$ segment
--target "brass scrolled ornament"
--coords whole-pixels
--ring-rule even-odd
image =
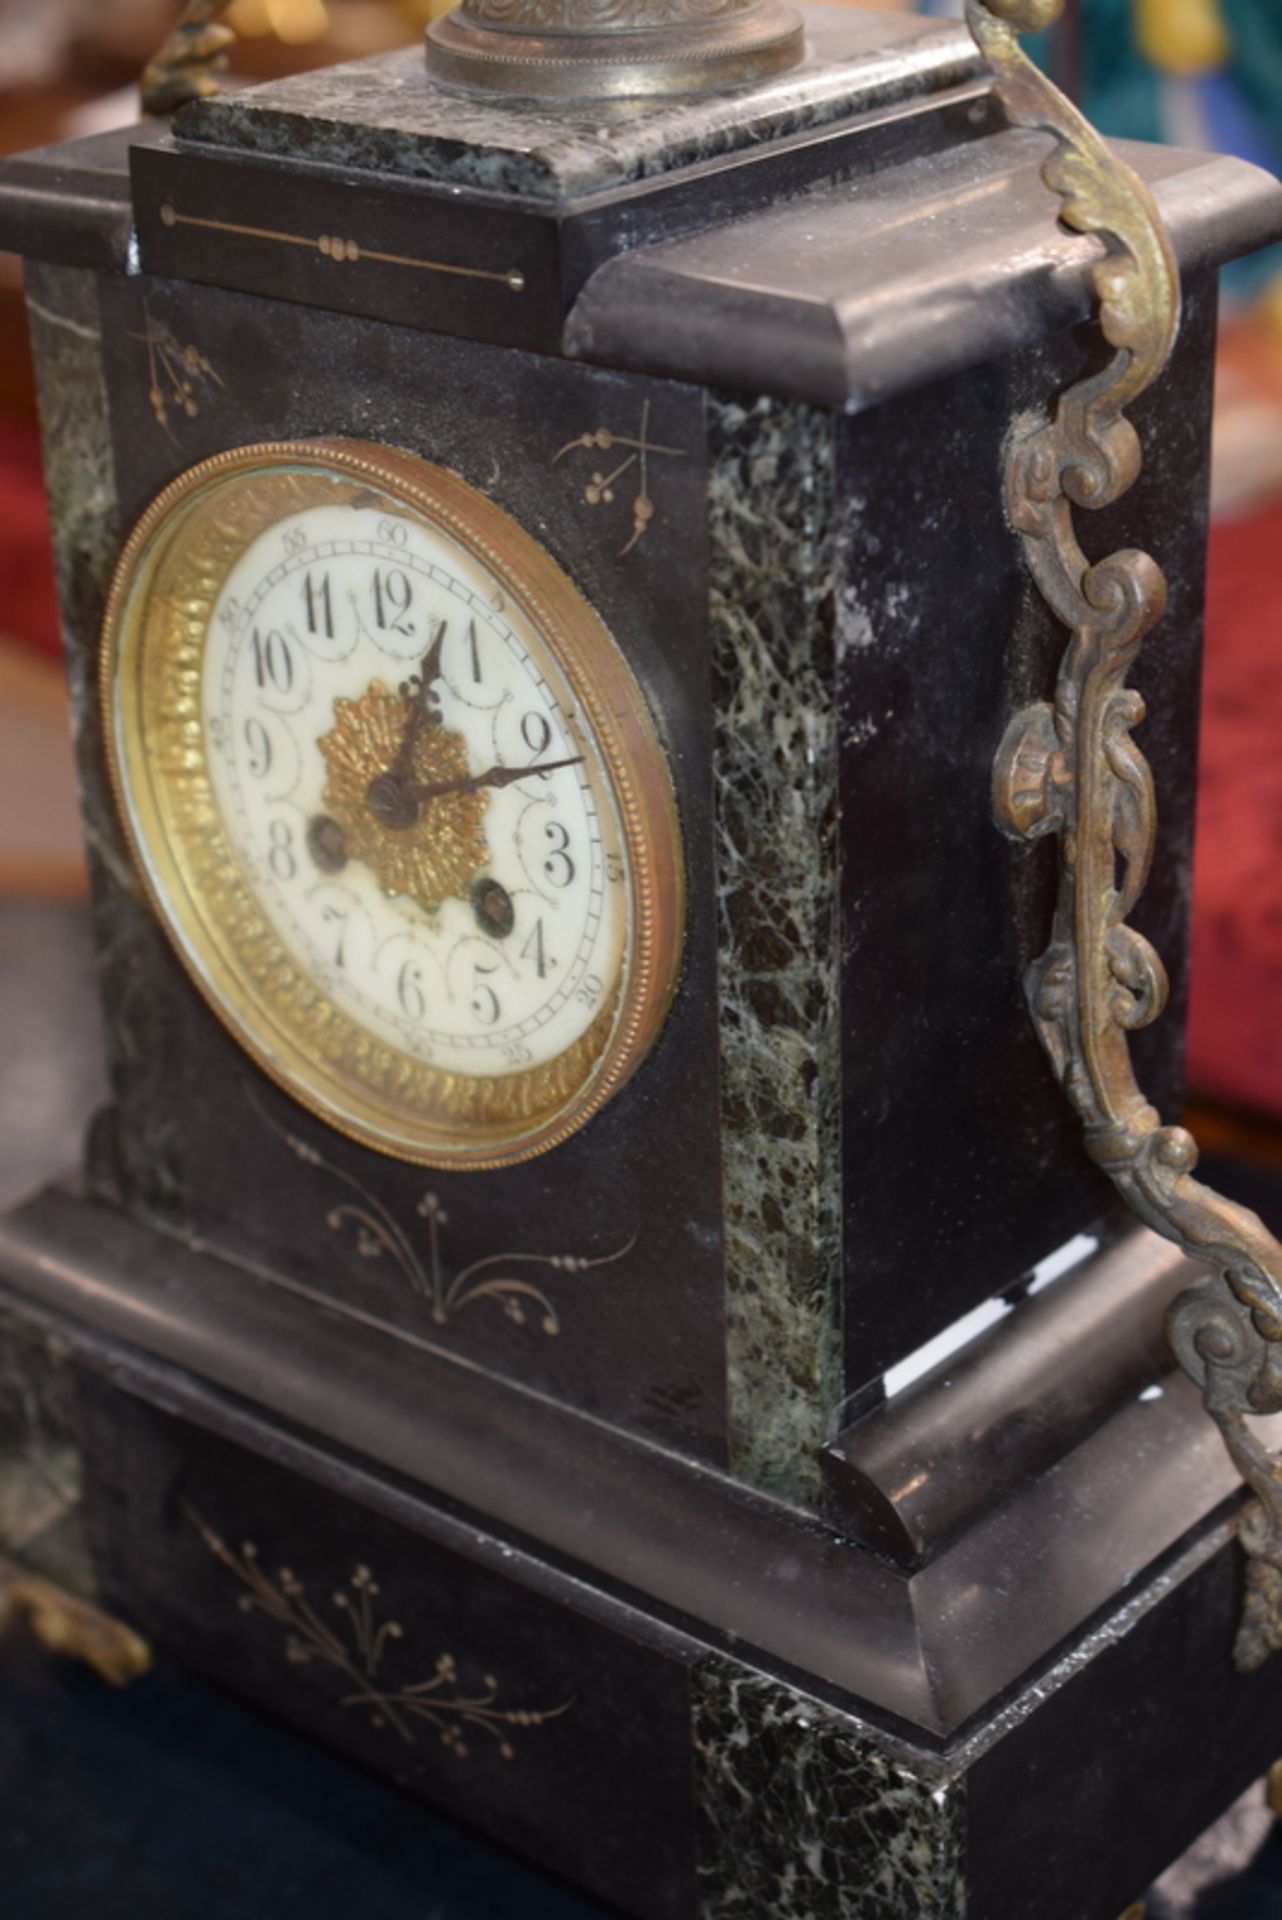
[[[232,29],[220,20],[230,0],[187,0],[179,20],[140,78],[141,111],[148,117],[165,117],[191,101],[217,94],[227,63],[227,54],[236,37]]]
[[[148,1672],[152,1654],[146,1642],[122,1622],[103,1613],[99,1608],[13,1561],[0,1556],[0,1637],[24,1619],[34,1637],[50,1652],[77,1659],[92,1667],[106,1683],[121,1688]]]
[[[967,0],[967,17],[1012,122],[1055,136],[1042,178],[1061,199],[1060,219],[1077,232],[1100,236],[1107,250],[1092,273],[1101,329],[1115,351],[1107,366],[1059,394],[1050,412],[1020,416],[1013,425],[1006,457],[1006,508],[1042,597],[1070,633],[1052,700],[1027,706],[1010,721],[994,768],[997,823],[1014,839],[1060,838],[1060,882],[1050,942],[1024,981],[1032,1016],[1064,1091],[1083,1122],[1087,1150],[1142,1221],[1215,1271],[1174,1301],[1166,1326],[1177,1360],[1200,1388],[1239,1472],[1257,1497],[1245,1512],[1239,1535],[1248,1556],[1246,1601],[1235,1649],[1237,1667],[1251,1670],[1282,1644],[1282,1467],[1247,1424],[1249,1416],[1282,1412],[1282,1247],[1256,1215],[1195,1180],[1198,1146],[1186,1128],[1164,1124],[1134,1078],[1128,1037],[1163,1011],[1168,985],[1161,959],[1127,921],[1149,877],[1157,813],[1151,770],[1132,736],[1145,704],[1125,680],[1143,640],[1165,610],[1166,579],[1149,554],[1125,549],[1092,564],[1075,536],[1074,510],[1105,507],[1126,492],[1140,472],[1142,449],[1124,411],[1163,370],[1179,327],[1179,282],[1169,242],[1150,191],[1023,53],[1017,36],[1049,25],[1062,0]]]

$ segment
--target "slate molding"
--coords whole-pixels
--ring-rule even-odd
[[[1085,319],[1092,309],[1091,271],[1102,252],[1101,242],[1058,229],[1055,202],[1039,176],[1049,143],[1043,135],[1008,129],[940,156],[913,160],[866,183],[837,183],[807,197],[803,239],[797,240],[799,204],[780,207],[733,224],[622,255],[599,268],[582,292],[565,325],[564,348],[573,357],[740,390],[858,411],[924,383],[1028,345]],[[1184,275],[1216,265],[1282,237],[1282,185],[1259,167],[1234,159],[1122,141],[1113,144],[1153,186]]]
[[[1059,1649],[1095,1615],[1236,1507],[1241,1488],[1187,1381],[1173,1381],[1159,1401],[1133,1402],[1015,1500],[996,1510],[915,1576],[891,1568],[804,1512],[671,1451],[573,1411],[413,1338],[392,1335],[348,1311],[130,1222],[125,1216],[59,1187],[0,1220],[0,1277],[17,1296],[183,1370],[286,1423],[487,1521],[618,1595],[638,1596],[647,1611],[803,1681],[809,1689],[889,1723],[924,1748],[945,1745]]]

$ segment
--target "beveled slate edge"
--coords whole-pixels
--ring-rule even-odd
[[[722,388],[857,411],[935,378],[1028,344],[1088,317],[1094,307],[1089,275],[1103,243],[1058,228],[1055,200],[1039,179],[1047,137],[1011,130],[971,146],[969,153],[994,184],[1018,145],[1024,152],[1019,179],[991,199],[939,207],[920,185],[924,164],[913,161],[899,170],[907,217],[899,228],[903,264],[865,290],[852,273],[849,291],[735,282],[719,273],[706,257],[726,227],[618,256],[596,270],[565,323],[564,348],[569,357]],[[1184,273],[1217,266],[1282,237],[1282,184],[1261,168],[1239,160],[1124,141],[1114,143],[1153,187]],[[812,229],[858,222],[859,183],[817,191],[801,204]],[[736,239],[745,254],[769,255],[772,211],[735,222]],[[1027,211],[1013,225],[1007,196],[1018,186]],[[916,193],[921,211],[914,220],[906,196]]]
[[[14,1323],[30,1329],[35,1337],[55,1341],[60,1365],[75,1363],[102,1372],[116,1389],[138,1396],[170,1417],[185,1419],[277,1465],[297,1472],[419,1533],[429,1532],[437,1542],[498,1574],[540,1592],[564,1595],[571,1588],[576,1609],[604,1620],[627,1618],[627,1633],[690,1660],[708,1653],[708,1643],[559,1568],[548,1559],[483,1531],[449,1504],[434,1500],[429,1509],[423,1495],[395,1476],[371,1471],[355,1456],[327,1447],[223,1389],[138,1347],[98,1333],[54,1306],[10,1290],[0,1274],[0,1336]],[[37,1571],[48,1571],[32,1557]]]
[[[128,153],[132,147],[161,145],[168,137],[167,128],[157,123],[145,123],[42,148],[7,158],[0,165],[0,248],[53,264],[120,272],[127,268],[132,227]]]
[[[906,1578],[800,1510],[407,1336],[395,1336],[368,1318],[188,1247],[64,1189],[52,1189],[0,1221],[0,1276],[15,1293],[151,1356],[411,1483],[691,1633],[796,1678],[809,1690],[936,1751],[1064,1649],[1065,1643],[1240,1502],[1241,1486],[1191,1386],[1180,1377],[1156,1402],[1137,1402],[917,1576]]]
[[[473,337],[548,354],[559,353],[565,316],[590,273],[615,253],[785,202],[835,178],[863,177],[900,164],[905,153],[942,152],[992,133],[996,122],[996,98],[984,85],[974,83],[880,109],[830,127],[787,136],[616,189],[553,203],[336,169],[307,160],[281,161],[224,150],[154,143],[130,153],[135,230],[134,253],[141,271],[356,314],[425,331]],[[343,230],[357,208],[363,245],[399,252],[421,250],[476,265],[499,245],[502,265],[518,265],[527,276],[522,301],[506,312],[472,304],[465,281],[413,295],[366,270],[336,277],[320,256],[297,250],[283,259],[278,248],[224,234],[211,246],[208,232],[169,219],[174,201],[190,214],[253,221],[264,197],[279,200],[276,222],[311,234]]]
[[[514,1384],[423,1340],[397,1336],[367,1318],[190,1248],[101,1206],[54,1188],[0,1221],[0,1277],[18,1293],[182,1368],[434,1493],[628,1591],[656,1599],[676,1618],[703,1621],[804,1671],[851,1668],[875,1691],[879,1675],[895,1673],[907,1720],[930,1724],[929,1694],[899,1576],[858,1554],[799,1510],[758,1495],[728,1476],[704,1472],[688,1459]],[[857,1647],[849,1643],[850,1571],[863,1628]],[[819,1608],[802,1602],[802,1590],[815,1577],[826,1600]],[[720,1538],[717,1565],[704,1557],[709,1539]]]
[[[1057,1466],[989,1515],[909,1583],[938,1718],[950,1732],[968,1728],[1039,1664],[1141,1590],[1171,1551],[1192,1544],[1207,1530],[1223,1544],[1225,1524],[1244,1499],[1243,1489],[1192,1382],[1180,1373],[1168,1377],[1158,1400],[1136,1399]],[[1281,1416],[1259,1425],[1275,1446],[1282,1433]]]
[[[974,80],[987,71],[965,27],[889,13],[823,6],[802,8],[813,53],[801,67],[753,86],[714,96],[646,102],[546,103],[467,96],[429,84],[421,48],[404,49],[189,104],[174,119],[181,144],[312,159],[329,165],[555,201],[666,174],[698,161],[749,149],[782,135],[820,129],[880,107]]]
[[[1055,1693],[1089,1668],[1102,1650],[1123,1641],[1135,1626],[1220,1554],[1240,1556],[1235,1516],[1225,1508],[1189,1534],[1172,1553],[1116,1598],[1113,1607],[1099,1613],[1072,1642],[1057,1652],[1050,1662],[1006,1692],[994,1711],[970,1721],[947,1747],[947,1763],[959,1772],[968,1772],[1008,1734],[1030,1718]]]
[[[907,1568],[922,1565],[1075,1447],[1093,1430],[1174,1370],[1177,1363],[1163,1332],[1164,1310],[1180,1290],[1201,1278],[1202,1268],[1173,1244],[1137,1223],[1088,1259],[1070,1287],[1055,1286],[1033,1297],[903,1391],[854,1422],[824,1448],[821,1457],[834,1523]]]

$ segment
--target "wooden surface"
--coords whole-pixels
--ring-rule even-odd
[[[86,889],[71,750],[69,723],[61,663],[0,639],[0,894],[49,899],[79,898]]]

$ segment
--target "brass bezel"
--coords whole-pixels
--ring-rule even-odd
[[[577,1131],[626,1083],[658,1036],[675,988],[683,941],[685,884],[681,834],[669,771],[640,686],[612,635],[563,570],[514,519],[458,476],[413,454],[358,440],[321,439],[253,444],[203,460],[170,483],[139,518],[116,565],[103,624],[101,683],[107,761],[118,810],[142,885],[171,943],[205,1001],[255,1062],[302,1105],[346,1136],[401,1160],[441,1168],[497,1168],[544,1153]],[[235,504],[234,482],[310,471],[355,482],[441,527],[489,569],[551,648],[586,718],[613,793],[630,865],[631,941],[616,1002],[602,1010],[611,1031],[578,1088],[527,1117],[468,1123],[462,1117],[481,1085],[530,1103],[543,1075],[555,1094],[555,1070],[574,1048],[541,1067],[510,1075],[469,1077],[426,1066],[365,1030],[322,993],[283,947],[241,873],[213,802],[197,686],[208,621],[231,564],[262,526],[235,533],[207,510],[202,544],[199,510]],[[415,1111],[391,1088],[430,1084],[458,1088],[458,1113],[447,1120]],[[159,603],[150,588],[163,563],[184,569],[185,593]],[[244,955],[257,941],[256,979]]]

